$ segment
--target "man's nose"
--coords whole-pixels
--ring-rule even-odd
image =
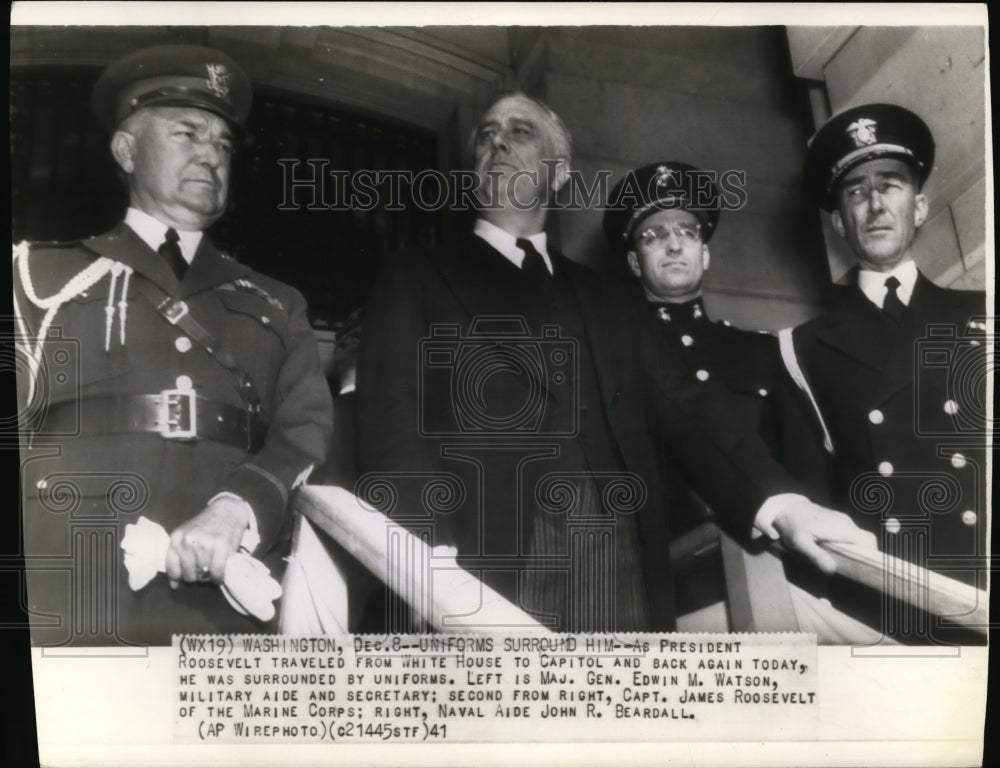
[[[877,187],[873,186],[869,193],[869,206],[871,211],[882,211],[885,207],[884,198],[881,192]]]
[[[509,148],[508,133],[504,130],[498,130],[493,134],[492,141],[493,150],[501,149],[506,152]]]
[[[197,142],[198,154],[198,161],[203,164],[213,168],[219,167],[222,162],[222,153],[216,141],[211,138],[204,138]]]
[[[676,228],[672,227],[668,229],[666,239],[667,249],[672,252],[676,252],[682,250],[682,240],[678,231]]]

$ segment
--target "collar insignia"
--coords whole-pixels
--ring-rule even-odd
[[[235,288],[249,292],[266,301],[272,306],[280,310],[284,310],[284,304],[277,298],[255,283],[245,278],[239,278],[232,282]]]

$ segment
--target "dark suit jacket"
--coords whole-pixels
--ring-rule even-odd
[[[46,310],[36,302],[57,295],[74,277],[103,258],[120,264],[117,278],[107,273],[83,291],[75,291],[55,312],[43,350],[43,366],[30,414],[36,412],[33,440],[21,453],[30,604],[39,614],[34,641],[108,644],[126,641],[169,645],[171,632],[261,631],[261,625],[234,612],[217,587],[187,586],[172,591],[161,574],[139,593],[129,589],[118,544],[127,526],[142,515],[163,526],[169,532],[201,511],[211,496],[225,490],[245,498],[253,508],[262,536],[261,552],[272,551],[281,540],[290,490],[306,469],[323,458],[331,430],[331,406],[304,300],[297,290],[256,272],[223,254],[205,237],[181,283],[164,261],[124,223],[104,235],[59,247],[34,248],[15,265],[15,298],[24,329],[20,343],[36,345]],[[227,405],[245,407],[231,372],[162,317],[137,288],[146,280],[188,303],[191,316],[210,331],[255,382],[269,428],[263,449],[252,455],[238,446],[210,440],[166,440],[154,432],[98,434],[87,428],[104,420],[109,396],[149,395],[177,387],[178,376],[187,376],[199,396]],[[72,408],[79,418],[72,430],[52,435],[44,423],[45,412],[59,406]],[[84,625],[85,616],[112,614],[111,627]],[[94,608],[68,601],[73,593],[97,601]],[[19,376],[19,395],[27,398],[27,377]],[[134,269],[127,284],[121,266]],[[108,325],[109,294],[115,311]],[[108,574],[107,579],[91,579],[97,571]],[[58,616],[54,622],[41,617],[46,612]]]
[[[355,454],[355,428],[356,392],[352,391],[333,397],[333,416],[334,430],[327,457],[322,467],[317,469],[312,478],[314,483],[339,486],[353,492],[358,476],[358,472]]]
[[[474,436],[474,432],[443,434],[456,419],[454,403],[469,393],[450,388],[453,378],[438,375],[438,366],[461,365],[460,355],[448,359],[445,349],[466,346],[474,317],[516,315],[519,305],[511,300],[516,271],[482,239],[470,235],[457,243],[396,255],[386,266],[370,298],[358,374],[358,456],[360,471],[392,478],[393,491],[382,494],[383,506],[412,525],[429,524],[436,541],[450,541],[471,554],[488,553],[491,541],[480,534],[479,514],[504,488],[492,488],[480,499],[480,477],[476,462],[503,461],[500,457],[459,460],[444,458],[454,444]],[[654,628],[673,627],[667,520],[662,485],[662,445],[677,451],[712,505],[741,518],[746,529],[776,474],[760,469],[759,447],[730,432],[722,407],[694,409],[711,389],[694,380],[673,353],[652,342],[657,332],[632,286],[599,275],[555,253],[555,270],[567,279],[580,311],[584,331],[576,342],[590,351],[600,392],[594,402],[580,402],[581,443],[591,472],[603,470],[608,453],[619,456],[617,467],[641,479],[643,499],[636,512]],[[466,501],[435,517],[417,503],[429,477],[438,477],[450,472]],[[485,393],[501,414],[515,411],[532,386],[530,374],[496,392]],[[458,326],[452,337],[436,336],[428,347],[432,325]],[[553,397],[565,397],[567,392],[548,381],[535,383]],[[494,430],[478,440],[496,446],[503,442]],[[509,510],[500,525],[517,527],[517,517]],[[522,444],[537,437],[529,432],[519,437]],[[561,470],[585,470],[585,466],[562,466]],[[701,425],[716,425],[708,433]],[[519,441],[517,434],[503,440]]]
[[[822,450],[819,420],[800,392],[786,380],[783,390],[784,439],[795,459],[788,463],[801,474],[815,495],[850,513],[858,524],[876,533],[887,550],[973,584],[984,563],[987,510],[985,500],[985,336],[982,324],[986,310],[984,293],[940,288],[920,275],[898,328],[856,287],[844,288],[830,311],[794,329],[795,354],[816,398],[832,442],[832,455]],[[911,537],[907,548],[899,543],[906,535]]]

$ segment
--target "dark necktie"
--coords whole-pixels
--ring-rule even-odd
[[[542,256],[537,250],[531,241],[525,238],[518,238],[515,245],[525,253],[521,268],[523,273],[535,283],[544,283],[551,275]]]
[[[897,290],[900,285],[900,281],[893,275],[886,279],[885,284],[887,290],[883,305],[883,310],[889,318],[898,323],[905,309],[905,306],[900,299]]]
[[[174,229],[170,228],[165,232],[165,241],[159,246],[158,252],[172,269],[176,275],[178,280],[182,280],[186,271],[188,266],[187,262],[183,258],[179,244],[179,235]]]

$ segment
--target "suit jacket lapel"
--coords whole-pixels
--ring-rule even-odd
[[[207,236],[203,236],[193,260],[180,285],[180,296],[185,297],[250,274],[252,270],[247,266],[227,257],[211,242]]]
[[[470,234],[454,245],[444,245],[427,251],[428,260],[440,276],[446,286],[469,316],[470,325],[462,329],[463,334],[470,334],[472,321],[478,318],[501,317],[510,319],[522,317],[515,302],[524,288],[519,271],[508,259],[480,238]],[[539,378],[527,370],[515,379],[526,389],[536,386],[554,396],[545,377]],[[483,330],[487,333],[494,332],[495,324],[488,322]],[[530,335],[533,329],[527,328],[525,332]]]
[[[518,274],[515,266],[483,240],[475,235],[469,234],[453,246],[444,246],[427,251],[429,259],[451,291],[472,318],[485,315],[511,315],[511,293],[518,290]]]
[[[940,289],[919,273],[909,303],[901,318],[899,327],[892,346],[884,362],[883,374],[876,393],[876,402],[883,402],[902,388],[911,384],[916,374],[915,365],[917,365],[915,342],[927,334],[926,322],[928,318],[935,315],[934,308],[948,302],[950,298],[947,292]]]
[[[224,256],[211,242],[207,236],[203,236],[195,256],[183,280],[179,283],[174,272],[159,254],[153,251],[126,223],[122,222],[109,232],[83,241],[86,247],[102,256],[121,262],[152,282],[172,296],[185,297],[214,286],[250,274],[250,268]]]
[[[884,320],[879,309],[866,298],[859,288],[853,286],[846,291],[843,299],[827,317],[823,326],[816,331],[816,337],[822,343],[874,370],[882,370],[885,364],[886,352],[885,335],[873,331],[881,326]]]
[[[581,339],[581,343],[589,343],[594,366],[606,411],[609,415],[618,391],[618,384],[616,374],[617,367],[610,363],[618,357],[614,346],[616,342],[607,332],[613,327],[617,327],[616,318],[609,318],[600,314],[607,309],[605,301],[593,282],[584,280],[575,263],[557,252],[550,251],[556,271],[564,275],[576,300],[587,338]]]

